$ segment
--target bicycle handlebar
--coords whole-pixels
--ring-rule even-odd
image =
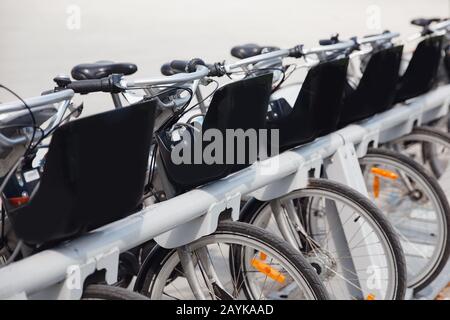
[[[319,44],[322,46],[335,44],[339,42],[339,34],[334,34],[329,38],[331,39],[323,39],[319,40]]]
[[[366,44],[381,41],[388,41],[392,40],[392,39],[400,36],[400,33],[396,32],[391,32],[387,31],[380,34],[367,36],[360,38],[356,38],[356,40],[357,44],[361,45],[362,44]]]
[[[436,18],[419,18],[411,20],[410,23],[416,26],[418,26],[422,28],[422,30],[419,35],[412,37],[412,39],[418,38],[418,37],[430,35],[436,32],[445,30],[449,32],[450,26],[450,19],[448,18],[438,18],[434,17]]]
[[[303,55],[314,54],[322,53],[326,52],[335,51],[339,51],[347,49],[349,49],[355,46],[355,42],[353,40],[349,40],[347,41],[343,41],[336,43],[328,45],[323,45],[318,47],[314,47],[309,49],[303,49]]]
[[[28,98],[24,100],[27,105],[31,110],[31,112],[38,112],[44,109],[48,106],[51,106],[56,103],[59,103],[58,112],[52,117],[55,117],[44,133],[48,132],[53,129],[53,127],[57,125],[62,118],[66,109],[69,105],[74,94],[74,90],[61,90],[56,92],[50,93],[36,97]],[[17,101],[1,104],[0,105],[0,114],[19,113],[28,114],[22,101],[17,100]],[[31,138],[25,135],[21,135],[16,137],[8,137],[1,133],[0,134],[0,147],[12,147],[16,145],[26,143]],[[16,118],[7,116],[2,118],[2,121],[8,121],[11,117],[12,121]],[[42,133],[41,131],[37,131],[34,139],[38,139]]]
[[[25,103],[32,109],[52,104],[70,100],[73,97],[74,93],[72,90],[63,90],[51,93],[35,97],[29,98],[24,99]],[[26,110],[24,105],[22,101],[16,99],[16,101],[4,103],[0,104],[0,114],[17,111]]]
[[[256,63],[261,61],[273,59],[278,58],[286,57],[290,56],[291,50],[296,52],[300,52],[301,50],[301,46],[300,46],[289,49],[282,49],[258,55],[243,59],[233,63],[223,66],[227,73],[228,72],[241,67]]]
[[[193,58],[195,59],[187,60],[173,60],[170,64],[170,66],[174,71],[179,73],[186,72],[188,73],[195,72],[198,65],[206,66],[205,62],[202,60],[198,58]]]
[[[123,90],[143,87],[147,86],[168,85],[176,83],[180,83],[193,81],[202,79],[210,74],[209,68],[201,64],[197,64],[195,71],[190,73],[182,72],[167,76],[159,78],[155,78],[131,79],[126,79],[122,78],[118,86],[120,88]]]
[[[196,58],[189,60],[174,60],[168,63],[163,64],[160,70],[163,75],[170,76],[175,74],[184,73],[188,73],[195,72],[198,65],[205,66],[209,69],[209,76],[217,76],[219,77],[224,75],[225,73],[223,70],[221,63],[205,64],[204,61],[198,58]]]
[[[450,27],[450,19],[445,19],[447,20],[444,20],[428,26],[428,29],[433,32],[440,31],[440,30],[449,29]]]
[[[224,69],[228,72],[238,68],[257,63],[257,62],[279,58],[290,57],[299,58],[307,55],[344,51],[348,49],[356,48],[362,44],[367,44],[382,41],[389,41],[401,35],[396,32],[384,32],[382,34],[359,38],[354,37],[350,40],[344,41],[339,41],[336,35],[329,39],[324,39],[319,41],[320,47],[306,48],[302,45],[299,45],[289,49],[281,49],[243,59],[231,64],[224,66]]]
[[[106,78],[99,79],[72,81],[66,79],[54,80],[63,88],[72,89],[75,93],[85,94],[95,92],[106,92],[115,93],[122,92],[128,89],[133,89],[161,85],[167,85],[194,81],[209,76],[221,76],[234,70],[240,68],[263,61],[286,57],[290,57],[299,58],[306,55],[326,53],[338,51],[342,51],[353,48],[359,44],[391,39],[399,35],[398,33],[385,33],[383,34],[364,38],[345,41],[331,40],[332,44],[324,45],[307,49],[300,45],[294,47],[289,49],[281,49],[246,58],[230,64],[219,63],[211,64],[207,64],[202,60],[198,58],[187,60],[174,60],[169,63],[164,64],[161,68],[162,74],[167,76],[160,78],[126,79],[122,75],[114,74]]]
[[[324,45],[319,47],[314,47],[309,49],[304,47],[303,45],[299,45],[289,49],[282,49],[262,54],[244,59],[238,61],[234,63],[224,66],[224,69],[229,72],[235,69],[266,60],[272,60],[270,59],[289,57],[299,58],[306,55],[323,53],[348,49],[352,48],[355,44],[355,42],[350,40],[328,45]]]
[[[244,59],[238,61],[230,64],[218,63],[208,65],[202,60],[198,58],[187,60],[174,60],[161,66],[161,71],[165,77],[161,78],[127,79],[122,75],[114,74],[106,78],[89,80],[81,80],[72,82],[66,79],[55,80],[62,88],[72,89],[75,93],[85,94],[95,92],[106,92],[115,93],[122,92],[128,89],[133,89],[161,85],[167,85],[194,81],[209,76],[221,76],[234,70],[240,68],[263,61],[286,57],[290,57],[299,58],[306,55],[326,53],[340,51],[353,48],[359,44],[391,39],[399,35],[398,33],[385,33],[380,35],[345,41],[330,41],[335,43],[307,49],[300,45],[294,47],[289,49],[280,49]]]

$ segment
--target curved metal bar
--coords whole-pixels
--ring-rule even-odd
[[[67,89],[35,97],[29,98],[24,99],[25,103],[31,108],[39,107],[42,106],[61,102],[66,100],[70,100],[74,94],[73,90]],[[23,103],[19,100],[16,100],[11,102],[0,104],[0,113],[16,111],[23,110],[25,107]]]
[[[348,49],[354,46],[355,42],[352,40],[347,40],[349,41],[345,41],[330,45],[327,45],[315,47],[308,49],[303,49],[303,54],[307,55],[310,54],[314,54],[333,51],[338,51]]]
[[[225,65],[224,67],[227,72],[229,72],[235,69],[239,68],[262,61],[274,59],[274,58],[287,57],[289,56],[289,49],[283,49],[279,50],[273,51],[266,53],[240,60],[236,62],[229,64]]]
[[[450,28],[450,20],[446,20],[441,22],[433,24],[429,26],[429,30],[434,31],[445,30]]]
[[[151,86],[171,84],[178,83],[188,82],[198,80],[208,76],[209,70],[207,67],[199,65],[197,68],[196,72],[188,73],[178,73],[174,75],[157,78],[152,78],[134,79],[122,79],[120,82],[121,87],[124,89],[143,88],[141,87]]]
[[[387,41],[400,36],[400,33],[396,32],[387,32],[389,33],[385,33],[378,35],[360,38],[357,38],[356,41],[359,44],[364,44],[376,42],[381,41]]]

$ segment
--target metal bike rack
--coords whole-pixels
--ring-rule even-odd
[[[365,187],[361,171],[357,165],[357,158],[363,156],[369,146],[395,139],[410,132],[414,126],[437,118],[447,113],[450,94],[450,84],[437,89],[403,105],[398,105],[394,108],[361,123],[349,126],[310,143],[257,163],[228,177],[183,194],[172,199],[146,208],[142,211],[51,249],[43,251],[0,269],[0,298],[80,298],[82,291],[80,285],[88,275],[97,270],[106,269],[106,282],[110,284],[116,280],[119,254],[157,236],[178,227],[178,234],[184,231],[183,225],[197,219],[205,223],[197,223],[199,230],[205,224],[217,224],[217,218],[211,220],[211,215],[217,216],[217,209],[228,208],[237,211],[236,199],[249,194],[261,200],[268,200],[287,193],[292,190],[306,186],[308,173],[313,169],[317,177],[322,163],[328,177],[364,191]],[[189,232],[196,232],[190,225]],[[236,212],[231,216],[237,217]],[[448,277],[448,271],[444,276]]]

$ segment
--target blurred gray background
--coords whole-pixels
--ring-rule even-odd
[[[302,43],[309,45],[316,44],[318,39],[337,32],[343,37],[372,33],[387,29],[400,32],[405,36],[418,30],[409,24],[410,19],[422,16],[449,16],[449,0],[322,0],[310,1],[288,0],[174,0],[155,1],[132,0],[0,0],[0,83],[8,86],[24,97],[39,95],[42,91],[53,87],[52,77],[61,73],[68,73],[75,64],[100,60],[128,61],[136,63],[139,68],[137,76],[149,76],[158,75],[160,65],[170,59],[199,57],[211,62],[218,60],[230,59],[229,50],[233,45],[251,42],[286,47]],[[97,94],[83,97],[87,113],[104,109],[112,106],[107,94]],[[0,92],[0,102],[14,99]]]

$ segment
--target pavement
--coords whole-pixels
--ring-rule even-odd
[[[437,300],[450,300],[450,282],[445,289],[443,289],[436,299]]]

